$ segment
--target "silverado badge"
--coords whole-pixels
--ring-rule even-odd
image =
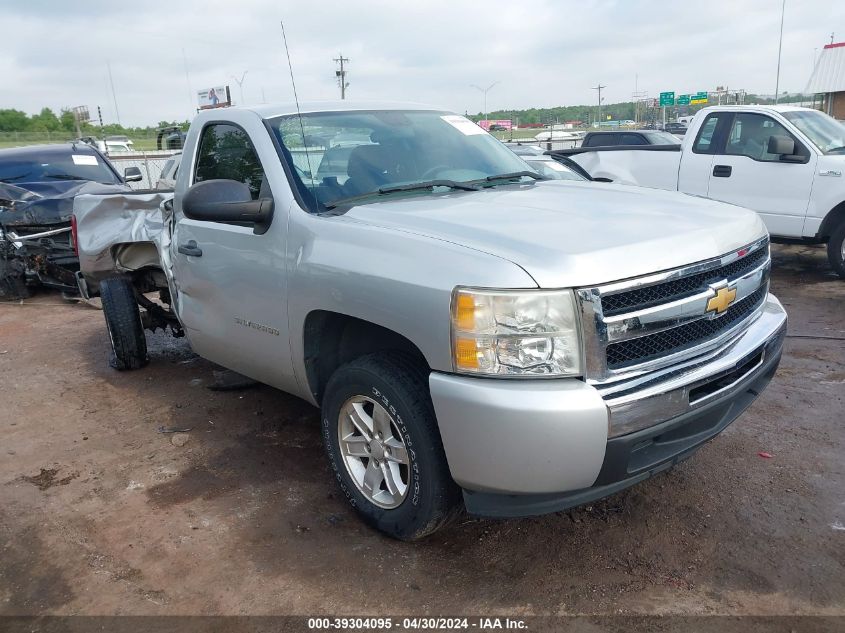
[[[713,312],[716,314],[723,314],[735,300],[737,292],[735,288],[722,287],[717,289],[713,288],[716,294],[707,301],[706,312]]]

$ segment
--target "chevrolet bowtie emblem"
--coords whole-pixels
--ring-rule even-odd
[[[706,308],[706,313],[714,312],[717,314],[723,314],[735,300],[737,292],[735,288],[722,287],[718,289],[714,289],[717,294],[709,299]]]

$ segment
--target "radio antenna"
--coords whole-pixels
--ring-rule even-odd
[[[308,174],[314,174],[304,132],[304,127],[301,114],[291,61],[289,51],[284,24],[281,19],[280,22],[286,53],[297,112],[301,133],[303,147],[308,165]],[[315,207],[319,209],[319,204],[316,192],[311,186],[311,190],[314,196]],[[291,159],[293,162],[293,156],[291,153]]]

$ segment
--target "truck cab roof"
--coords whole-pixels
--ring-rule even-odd
[[[286,102],[227,108],[227,110],[245,110],[254,112],[263,119],[300,113],[311,113],[364,110],[417,110],[446,111],[451,112],[450,108],[411,102],[372,100],[328,100],[324,101],[308,101],[300,102],[298,110],[295,102]],[[220,110],[207,110],[200,113],[197,117],[204,118],[220,118]]]
[[[699,112],[725,111],[773,113],[780,113],[798,111],[808,111],[813,112],[818,110],[806,107],[791,105],[781,105],[753,104],[751,105],[721,105],[709,106],[703,109]]]

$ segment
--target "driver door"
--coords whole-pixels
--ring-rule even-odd
[[[286,310],[287,280],[285,263],[286,219],[287,208],[283,208],[284,192],[278,192],[280,185],[269,180],[264,165],[279,163],[269,138],[260,140],[259,135],[269,135],[258,120],[245,118],[241,125],[230,122],[209,122],[200,130],[194,156],[184,161],[179,187],[174,206],[175,223],[171,247],[177,310],[192,348],[201,356],[259,381],[290,391],[296,385],[291,364]],[[186,218],[181,207],[181,199],[188,187],[194,183],[214,179],[236,180],[248,185],[253,199],[274,198],[273,217],[265,233],[257,232],[256,226],[239,223],[203,221]]]
[[[814,178],[817,157],[775,119],[763,114],[742,112],[734,115],[725,143],[713,158],[707,197],[752,209],[758,212],[773,235],[801,235]],[[768,153],[768,140],[773,136],[791,137],[795,144],[795,155],[803,157],[801,162],[784,160],[782,156]]]

